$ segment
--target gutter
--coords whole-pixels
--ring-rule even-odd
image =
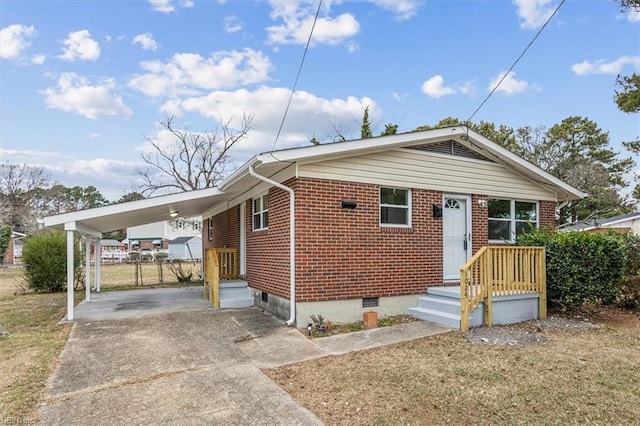
[[[269,184],[285,191],[289,193],[290,209],[290,290],[290,317],[286,324],[288,326],[292,325],[295,321],[296,315],[295,287],[295,203],[295,197],[294,190],[288,187],[259,174],[254,169],[254,164],[259,164],[261,160],[257,160],[250,165],[248,170],[250,175]]]

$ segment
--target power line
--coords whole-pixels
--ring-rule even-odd
[[[471,120],[479,111],[485,104],[498,88],[500,85],[511,72],[533,44],[535,42],[542,32],[555,16],[566,0],[562,0],[550,16],[522,52],[513,63],[506,73],[502,77],[499,81],[476,109],[467,120],[467,122]]]
[[[319,0],[318,6],[311,29],[297,73],[286,107],[283,116],[275,139],[273,144],[272,151],[276,149],[275,148],[277,143],[286,119],[291,102],[297,86],[298,82],[303,66],[310,44],[312,37],[319,15],[322,3],[322,0]]]

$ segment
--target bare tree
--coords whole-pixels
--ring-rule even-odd
[[[50,186],[50,178],[47,172],[42,168],[24,164],[6,163],[0,165],[0,222],[10,226],[14,230],[26,232],[36,228],[36,218],[38,214],[37,206],[39,193]]]
[[[238,129],[231,125],[231,119],[226,121],[220,120],[220,127],[204,132],[191,131],[187,125],[182,129],[176,128],[173,116],[159,123],[160,129],[169,132],[173,138],[170,144],[161,143],[160,135],[157,131],[153,137],[148,137],[147,141],[152,148],[151,152],[143,154],[142,158],[146,165],[136,171],[142,181],[138,190],[143,195],[150,195],[159,190],[169,192],[181,192],[212,187],[221,181],[224,177],[229,160],[228,151],[237,143],[245,139],[248,133],[253,127],[253,116],[244,114]]]

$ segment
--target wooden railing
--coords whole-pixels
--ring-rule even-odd
[[[238,279],[239,271],[238,248],[215,248],[218,257],[218,261],[220,269],[220,279]]]
[[[461,300],[461,331],[468,331],[469,313],[478,306],[480,302],[484,302],[484,318],[485,325],[492,326],[492,297],[539,292],[539,318],[546,318],[546,253],[544,247],[494,246],[481,248],[460,270]]]
[[[220,272],[218,257],[216,249],[205,249],[204,266],[205,271],[204,290],[204,297],[210,301],[214,306],[219,308],[220,306],[219,288]]]
[[[204,297],[208,299],[215,307],[220,307],[220,300],[219,285],[220,279],[238,279],[239,273],[238,248],[211,248],[205,250],[205,260],[204,267],[205,271],[204,290]]]

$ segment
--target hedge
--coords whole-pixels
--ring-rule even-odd
[[[591,233],[578,231],[549,233],[541,230],[517,236],[516,245],[525,246],[545,246],[547,254],[547,295],[550,302],[566,306],[578,306],[587,301],[595,301],[610,304],[615,302],[622,282],[626,278],[627,256],[627,249],[622,235],[618,233]]]

